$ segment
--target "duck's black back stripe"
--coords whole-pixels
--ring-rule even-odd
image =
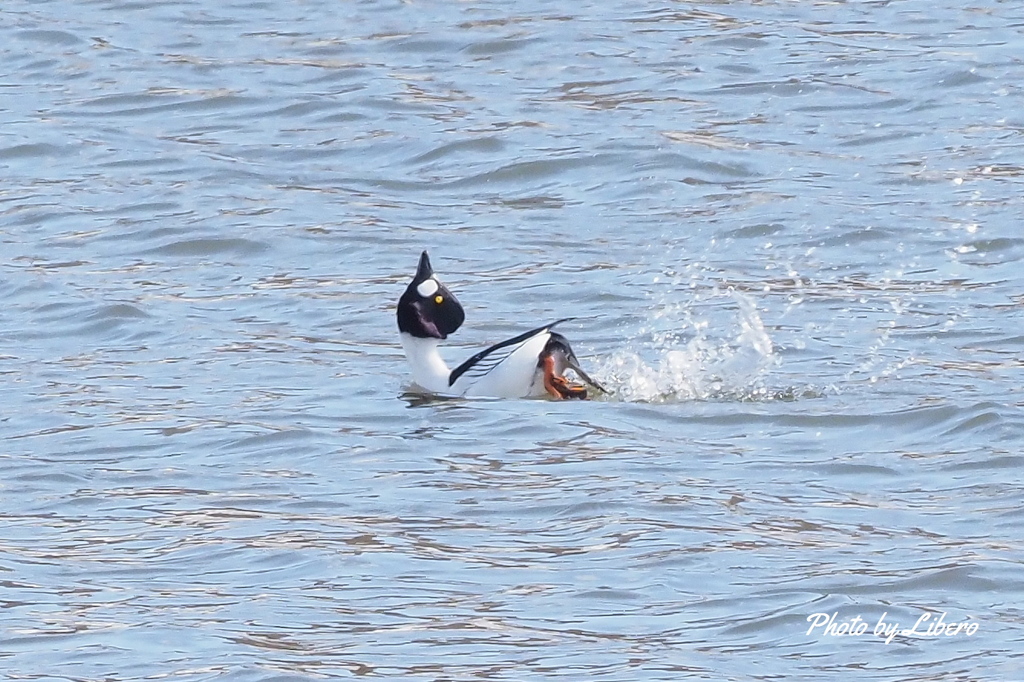
[[[467,373],[471,377],[480,377],[487,374],[513,353],[525,342],[536,335],[547,331],[558,324],[573,319],[571,318],[563,318],[547,325],[536,328],[492,346],[470,357],[450,373],[449,380],[450,387],[462,376]]]

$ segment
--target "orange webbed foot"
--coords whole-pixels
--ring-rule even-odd
[[[544,385],[547,392],[556,399],[578,399],[583,400],[587,399],[587,390],[584,385],[570,382],[566,377],[555,374],[555,367],[553,358],[549,356],[543,360],[544,378]]]

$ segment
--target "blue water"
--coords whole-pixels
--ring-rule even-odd
[[[1008,680],[1023,677],[1024,444],[1024,232],[1020,229],[1024,141],[1024,8],[1010,2],[572,4],[459,2],[13,2],[0,13],[0,440],[0,669],[9,679],[198,681],[363,678],[423,680],[827,680]],[[484,346],[559,317],[582,363],[615,393],[594,402],[425,400],[411,394],[393,311],[423,249],[467,309],[467,323],[443,349],[452,365]],[[861,636],[808,631],[816,613],[870,624]],[[939,638],[921,634],[939,616],[978,630]],[[880,619],[908,630],[887,643],[871,631]]]

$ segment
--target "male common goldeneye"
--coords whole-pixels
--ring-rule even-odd
[[[566,338],[550,328],[571,318],[566,318],[532,330],[492,346],[472,356],[452,371],[438,353],[438,343],[461,326],[465,318],[464,310],[452,292],[435,277],[426,250],[421,255],[416,274],[399,300],[397,307],[397,320],[402,344],[411,367],[415,383],[430,393],[453,396],[482,396],[504,398],[534,397],[547,395],[557,399],[587,399],[586,385],[572,382],[563,375],[567,369],[572,369],[580,379],[601,392],[608,392],[582,370]]]

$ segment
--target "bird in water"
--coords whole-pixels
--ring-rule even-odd
[[[449,396],[477,396],[512,398],[548,396],[555,399],[587,399],[588,385],[603,393],[608,392],[583,371],[567,339],[551,328],[572,318],[565,318],[531,330],[475,354],[453,370],[449,369],[438,350],[439,343],[457,330],[465,320],[465,312],[454,294],[434,276],[427,251],[421,255],[416,273],[397,303],[397,320],[402,344],[416,384],[430,393]],[[573,382],[564,375],[570,368],[583,383]]]

